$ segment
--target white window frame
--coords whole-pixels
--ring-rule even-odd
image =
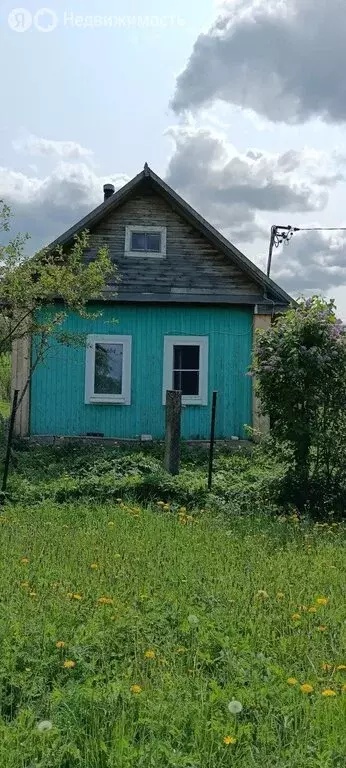
[[[131,359],[132,337],[127,335],[105,335],[93,334],[87,336],[85,375],[85,404],[116,404],[131,405]],[[97,394],[94,389],[95,373],[95,345],[98,343],[123,344],[122,392],[119,394]]]
[[[164,258],[166,255],[167,233],[167,227],[153,226],[127,225],[125,231],[125,255],[134,258]],[[161,248],[160,252],[131,251],[131,239],[132,233],[159,233],[161,236]]]
[[[164,343],[163,385],[163,404],[166,405],[166,394],[167,390],[172,390],[173,386],[173,349],[175,345],[189,345],[199,346],[200,350],[199,389],[199,395],[182,395],[182,405],[200,405],[204,406],[208,405],[208,355],[209,341],[208,336],[164,336]]]

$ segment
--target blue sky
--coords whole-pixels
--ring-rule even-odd
[[[237,0],[221,3],[210,0],[165,0],[129,0],[122,2],[75,0],[68,4],[47,1],[48,13],[40,14],[42,3],[25,0],[22,9],[12,1],[3,3],[0,12],[0,53],[2,68],[2,111],[0,123],[0,194],[15,210],[17,228],[31,231],[34,248],[52,239],[102,199],[102,183],[113,180],[118,187],[148,163],[258,264],[264,267],[270,224],[337,226],[345,225],[346,159],[345,133],[346,97],[340,81],[340,67],[346,58],[343,34],[346,28],[344,16],[338,17],[339,0],[321,0],[318,8],[309,0]],[[346,239],[343,234],[312,234],[296,237],[289,247],[275,253],[273,276],[294,294],[316,290],[337,297],[340,314],[346,318]],[[25,20],[37,19],[25,32],[12,29],[24,9]],[[96,16],[113,18],[113,25],[83,26]],[[301,40],[302,14],[308,14],[310,39]],[[37,28],[37,23],[44,28],[53,21],[55,26],[49,33]],[[323,69],[315,63],[322,59]]]

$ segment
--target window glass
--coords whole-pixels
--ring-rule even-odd
[[[160,253],[161,249],[161,233],[132,232],[131,235],[131,251],[139,251]]]
[[[111,343],[95,343],[95,362],[94,385],[94,394],[122,394],[123,364],[123,344]]]
[[[181,390],[183,395],[199,396],[199,379],[200,357],[200,349],[199,345],[174,345],[173,350],[173,387],[177,390]]]

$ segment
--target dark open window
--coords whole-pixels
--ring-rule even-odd
[[[173,386],[175,390],[181,390],[183,395],[187,395],[198,396],[200,388],[200,345],[174,345],[173,350]]]

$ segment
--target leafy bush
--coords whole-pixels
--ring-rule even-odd
[[[346,476],[346,463],[344,447],[346,435],[346,336],[336,319],[334,303],[315,298],[300,301],[297,307],[279,318],[269,330],[258,334],[254,369],[263,409],[270,417],[272,436],[285,458],[287,469],[284,481],[281,485],[281,500],[295,504],[302,511],[307,511],[316,517],[331,514],[342,516],[345,504]]]

